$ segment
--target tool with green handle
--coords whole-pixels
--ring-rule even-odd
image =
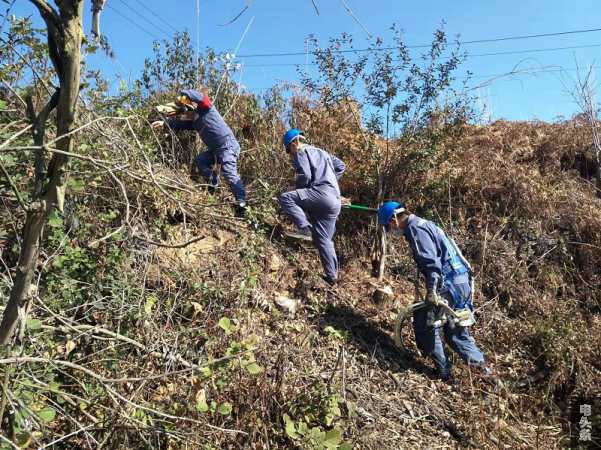
[[[354,211],[362,211],[370,213],[377,214],[379,210],[376,208],[367,207],[356,205],[342,205],[342,209],[344,209]]]

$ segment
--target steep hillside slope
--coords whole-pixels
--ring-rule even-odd
[[[405,201],[409,209],[440,224],[454,235],[476,269],[475,305],[479,319],[472,332],[494,369],[502,375],[506,387],[495,393],[454,358],[456,381],[446,385],[435,379],[430,362],[419,357],[412,342],[406,355],[395,347],[392,335],[395,313],[413,301],[412,260],[405,242],[390,240],[389,270],[381,283],[372,278],[371,246],[375,228],[373,217],[342,213],[335,242],[341,258],[341,283],[333,290],[318,279],[321,269],[315,248],[281,238],[288,225],[277,204],[277,195],[294,177],[279,148],[279,126],[269,126],[270,118],[243,102],[235,111],[234,127],[244,148],[239,164],[254,205],[246,218],[233,217],[229,192],[211,196],[189,178],[189,158],[197,149],[194,135],[154,136],[141,115],[105,119],[88,110],[81,121],[90,124],[78,136],[79,159],[75,159],[66,215],[76,214],[79,226],[70,228],[61,212],[52,216],[44,239],[35,299],[25,333],[2,364],[12,376],[5,386],[12,406],[3,423],[5,438],[30,449],[51,444],[53,448],[259,448],[524,448],[554,449],[566,445],[568,409],[572,398],[598,396],[601,377],[600,320],[601,204],[587,178],[593,176],[586,130],[577,120],[556,124],[499,122],[487,127],[470,127],[460,141],[432,157],[431,165],[389,196]],[[20,246],[15,231],[24,217],[8,186],[2,187],[2,299],[9,290]],[[342,193],[363,204],[373,203],[369,166],[359,152],[346,152]],[[25,152],[1,156],[18,174],[17,182],[25,189],[31,181],[32,156]],[[382,303],[373,303],[375,288],[391,285],[394,296]]]

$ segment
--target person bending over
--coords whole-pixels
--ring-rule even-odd
[[[442,380],[446,381],[452,378],[451,365],[441,341],[438,328],[434,328],[427,323],[428,310],[440,311],[439,302],[444,298],[450,308],[456,311],[467,307],[473,312],[471,301],[472,297],[468,269],[462,261],[463,257],[459,250],[443,231],[433,223],[410,213],[405,210],[402,203],[390,202],[380,207],[378,214],[379,221],[386,231],[399,236],[404,236],[412,250],[414,260],[426,280],[426,295],[425,302],[429,307],[414,311],[414,328],[417,345],[423,356],[430,356]],[[469,334],[467,328],[458,326],[453,328],[446,322],[443,326],[443,333],[447,344],[461,357],[474,373],[482,376],[494,386],[498,386],[500,382],[487,365],[483,354]]]
[[[152,127],[165,126],[175,130],[194,130],[198,132],[203,142],[207,148],[206,152],[201,153],[194,158],[195,163],[201,175],[209,185],[209,192],[214,193],[218,185],[218,176],[214,169],[214,165],[218,162],[221,167],[221,173],[228,182],[231,190],[236,200],[236,210],[237,214],[243,214],[248,205],[245,189],[238,174],[237,162],[240,152],[240,146],[231,130],[206,94],[192,90],[181,90],[175,103],[190,103],[194,106],[194,110],[187,113],[188,120],[170,119],[166,121],[153,122]]]

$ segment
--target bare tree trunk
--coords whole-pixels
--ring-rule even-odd
[[[36,156],[34,193],[32,202],[29,206],[23,231],[22,246],[13,288],[0,325],[0,341],[4,346],[8,343],[19,320],[24,323],[33,291],[32,281],[37,267],[40,241],[46,220],[54,209],[63,210],[64,196],[69,174],[69,157],[54,153],[46,171],[42,150]],[[77,116],[77,100],[80,86],[81,48],[84,36],[82,24],[83,0],[64,0],[56,3],[60,6],[58,12],[44,0],[31,0],[40,12],[48,27],[48,41],[50,54],[61,85],[59,93],[54,95],[48,104],[35,120],[34,139],[37,145],[43,144],[43,131],[47,117],[56,104],[57,110],[57,137],[70,133],[75,127]],[[57,141],[56,147],[61,150],[72,152],[72,135]],[[43,180],[49,179],[47,188],[42,192]],[[30,115],[35,115],[30,107]]]
[[[384,277],[386,262],[386,234],[382,226],[378,226],[372,247],[372,266],[374,274],[380,280]],[[376,179],[377,201],[377,206],[380,207],[383,203],[384,190],[383,179],[382,155],[372,135],[369,145],[370,153],[376,154]]]
[[[599,131],[599,121],[597,115],[596,105],[593,99],[596,99],[596,92],[589,93],[589,110],[587,113],[588,118],[594,145],[596,169],[596,194],[598,198],[601,198],[601,137]]]
[[[597,164],[597,197],[600,198],[601,198],[601,163],[600,165],[598,161]]]
[[[601,198],[601,141],[598,133],[598,129],[596,125],[592,127],[593,131],[593,137],[595,142],[596,164],[596,194],[598,198]]]
[[[384,228],[378,225],[378,232],[376,237],[377,241],[378,267],[378,281],[383,279],[386,266],[386,234]],[[382,206],[384,198],[383,181],[383,175],[380,151],[378,149],[377,177],[378,189],[378,208]]]

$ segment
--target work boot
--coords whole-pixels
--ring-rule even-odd
[[[321,278],[328,284],[332,287],[333,287],[337,284],[337,280],[335,279],[333,279],[323,274]]]
[[[220,192],[220,190],[219,186],[210,185],[207,187],[207,191],[210,195],[214,195]]]
[[[248,202],[244,201],[242,201],[237,204],[235,208],[235,212],[236,216],[238,216],[243,217],[245,214],[249,205],[248,206]]]
[[[440,376],[440,380],[445,383],[449,383],[449,382],[453,381],[453,376],[451,372],[450,371],[448,372],[442,373]]]
[[[470,370],[484,380],[496,390],[504,387],[504,386],[500,378],[496,375],[491,370],[484,361],[480,361],[475,365],[470,365]]]
[[[312,234],[310,229],[308,225],[304,228],[296,231],[289,231],[285,232],[285,235],[292,238],[302,240],[308,241],[312,241]]]

